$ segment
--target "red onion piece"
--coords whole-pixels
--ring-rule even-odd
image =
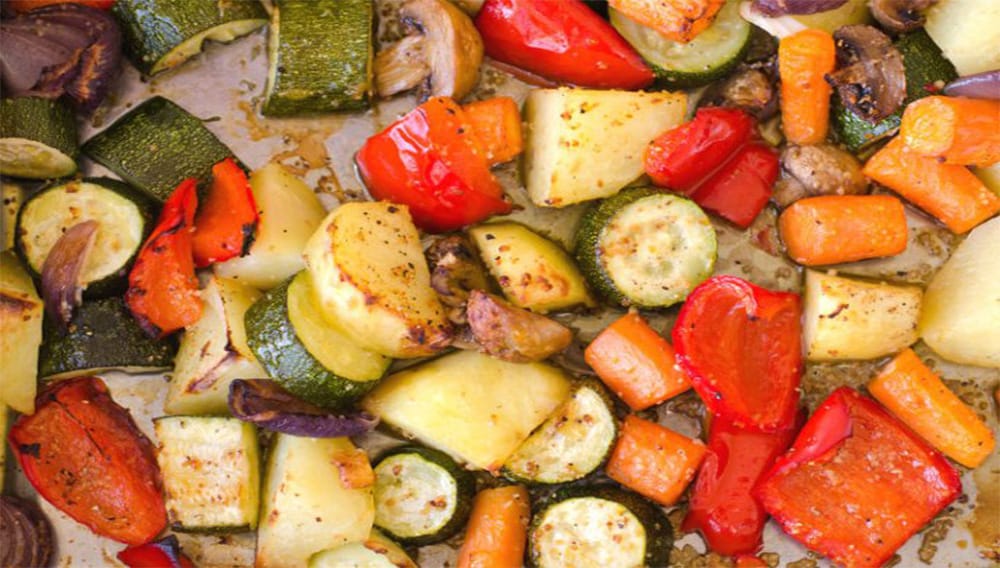
[[[944,87],[944,93],[950,96],[960,96],[985,99],[1000,100],[1000,69],[965,76],[955,80]]]
[[[237,379],[231,383],[228,402],[232,414],[241,420],[251,422],[265,429],[303,437],[327,438],[359,435],[374,429],[379,419],[364,412],[333,414],[329,411],[295,397],[283,389],[274,381],[267,379]]]
[[[52,529],[47,518],[40,508],[33,502],[10,496],[1,496],[0,501],[0,566],[48,566],[54,550]]]
[[[98,223],[92,219],[75,225],[65,232],[49,251],[42,268],[42,292],[45,310],[62,329],[66,329],[76,307],[82,302],[82,293],[84,286],[80,278],[84,266],[96,239]]]
[[[772,17],[792,14],[797,15],[811,14],[828,11],[838,8],[846,3],[846,0],[753,0],[752,4],[753,8],[762,13]]]

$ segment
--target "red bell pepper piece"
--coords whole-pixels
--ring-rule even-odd
[[[113,401],[105,384],[99,378],[86,376],[69,379],[51,384],[37,396],[35,415],[21,415],[10,430],[9,442],[27,479],[44,499],[97,534],[130,544],[143,544],[153,539],[166,527],[167,519],[160,483],[160,475],[152,443],[138,428],[127,410]]]
[[[195,265],[200,268],[238,256],[246,255],[253,241],[258,219],[258,211],[245,171],[231,158],[227,158],[212,167],[213,179],[206,199],[198,209],[194,222],[193,251]]]
[[[690,379],[694,388],[711,412],[744,428],[773,432],[788,428],[793,424],[799,401],[799,386],[802,370],[800,339],[800,298],[796,294],[766,290],[735,276],[715,276],[695,288],[684,303],[672,332],[673,342],[679,363]]]
[[[758,143],[749,143],[741,149],[715,173],[694,191],[690,198],[703,208],[716,214],[742,228],[748,227],[766,205],[772,194],[772,188],[779,174],[779,162],[778,155],[766,145]]]
[[[762,479],[755,492],[764,507],[790,536],[842,566],[880,566],[890,558],[898,548],[961,493],[959,474],[946,459],[874,402],[848,387],[842,387],[829,396],[818,408],[799,434],[792,447]]]
[[[137,546],[132,546],[121,551],[115,556],[123,563],[131,568],[194,568],[194,565],[181,551],[177,536],[169,535],[157,541]]]
[[[663,134],[651,143],[645,154],[645,169],[654,184],[685,194],[690,194],[750,140],[754,125],[753,118],[742,110],[718,107],[699,108],[692,120]]]
[[[196,180],[189,179],[182,182],[166,201],[156,226],[143,246],[129,275],[129,287],[125,295],[125,300],[135,318],[150,335],[164,336],[195,322],[201,317],[202,305],[193,259],[192,228],[197,207]]]
[[[754,486],[792,442],[796,432],[795,426],[771,434],[741,428],[722,418],[714,418],[709,428],[708,450],[689,498],[689,509],[681,527],[686,531],[699,530],[711,551],[728,556],[742,556],[756,554],[762,545],[762,534],[768,516],[752,493]]]
[[[654,74],[638,53],[620,36],[614,28],[579,0],[487,0],[476,17],[475,24],[483,39],[486,54],[492,58],[554,80],[585,87],[632,90],[645,88],[654,82]]]
[[[492,215],[510,213],[512,205],[503,199],[503,189],[490,172],[486,156],[462,108],[450,98],[435,97],[422,104],[380,133],[368,139],[356,156],[356,165],[373,198],[407,205],[416,225],[428,232],[446,232],[479,222]]]

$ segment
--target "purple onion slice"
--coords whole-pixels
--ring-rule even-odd
[[[241,420],[251,422],[267,430],[305,437],[328,438],[361,435],[374,429],[378,422],[378,418],[363,412],[353,412],[337,414],[297,398],[269,379],[237,379],[231,383],[228,401],[231,413]]]

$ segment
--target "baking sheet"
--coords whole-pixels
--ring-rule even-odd
[[[416,104],[412,98],[404,97],[381,103],[369,112],[327,117],[296,119],[264,119],[257,113],[266,78],[266,31],[262,30],[228,45],[209,45],[205,53],[177,69],[145,82],[131,66],[125,70],[112,102],[80,128],[82,141],[154,93],[171,99],[198,117],[252,169],[273,161],[281,162],[313,186],[327,207],[333,208],[339,201],[363,198],[364,192],[352,165],[353,154],[366,137],[380,130]],[[995,566],[1000,555],[1000,456],[996,452],[976,472],[963,471],[963,496],[899,551],[898,566],[924,565],[973,568]],[[797,289],[800,275],[795,267],[777,255],[773,212],[766,213],[745,233],[717,223],[721,251],[717,272],[736,274],[773,288]],[[860,263],[842,268],[844,272],[867,275],[893,274],[895,278],[922,284],[939,265],[957,241],[920,214],[910,211],[911,243],[908,252],[898,258]],[[97,537],[43,501],[42,506],[52,521],[57,535],[57,566],[119,566],[115,555],[124,545]],[[115,399],[131,410],[140,428],[152,438],[152,418],[161,415],[166,379],[163,375],[132,376],[113,372],[103,375]],[[960,367],[934,359],[935,367],[949,385],[997,429],[997,408],[989,395],[1000,383],[1000,370]],[[253,559],[253,534],[221,536],[178,535],[186,552],[201,566],[249,566]],[[807,368],[805,400],[812,407],[841,383],[859,387],[870,379],[881,362],[846,365],[814,365]],[[800,568],[829,565],[788,538],[771,521],[765,531],[765,559],[769,564]],[[513,216],[566,243],[570,237],[581,207],[544,211],[528,206]],[[722,561],[717,557],[701,557],[705,547],[699,536],[687,535],[678,539],[673,560],[679,566],[716,566]],[[486,66],[477,96],[508,95],[522,101],[527,87]],[[699,435],[699,421],[689,415],[690,399],[666,404],[658,411],[662,422],[687,435]],[[413,556],[424,567],[453,566],[453,543],[424,547]],[[529,204],[514,167],[507,166],[499,174],[516,203]],[[616,314],[575,322],[586,340]],[[13,482],[15,492],[29,496],[35,495],[18,471]],[[671,314],[652,319],[659,331],[669,330]],[[94,164],[85,164],[86,172],[103,176],[109,173]],[[360,441],[364,445],[381,443],[377,434]],[[383,25],[381,34],[392,35],[392,25]],[[927,349],[917,345],[918,354],[929,356]],[[379,13],[384,14],[388,4],[381,1]],[[680,519],[677,510],[670,517]]]

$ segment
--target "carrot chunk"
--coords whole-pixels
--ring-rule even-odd
[[[1000,197],[994,194],[966,167],[940,163],[937,159],[920,155],[906,147],[902,137],[897,137],[868,160],[863,169],[864,175],[889,188],[942,222],[955,233],[963,234],[1000,211]]]
[[[467,104],[462,107],[473,132],[480,142],[491,166],[512,160],[523,151],[523,142],[520,112],[516,102],[511,97],[497,97]]]
[[[975,468],[989,456],[995,445],[994,434],[984,422],[946,386],[936,374],[924,364],[911,349],[906,349],[882,369],[878,376],[868,384],[868,391],[901,421],[941,452],[966,467]]]
[[[702,442],[685,437],[653,422],[630,415],[625,419],[621,434],[606,468],[607,475],[612,479],[665,507],[674,504],[693,479],[706,453],[706,448]]]
[[[724,3],[724,0],[609,0],[609,5],[630,19],[655,30],[664,36],[676,42],[688,43],[709,26]]]
[[[809,266],[831,264],[895,255],[904,251],[907,245],[908,235],[904,208],[900,200],[892,196],[876,196],[872,195],[850,196],[829,195],[802,199],[795,202],[783,211],[779,219],[779,230],[790,257],[798,263]]]
[[[975,99],[958,97],[932,96],[912,102],[904,111],[899,132],[906,145],[920,155],[942,159],[946,164],[988,166],[1000,161],[1000,100]]]
[[[823,76],[834,71],[836,58],[835,43],[831,34],[817,29],[806,29],[780,40],[778,51],[779,74],[781,81],[781,99],[782,125],[785,136],[790,143],[802,145],[819,143],[825,140],[828,131],[831,88]]]
[[[530,517],[530,504],[529,495],[525,487],[517,485],[485,489],[476,494],[466,533],[464,542],[458,553],[457,568],[520,568],[524,562],[527,528]]]

